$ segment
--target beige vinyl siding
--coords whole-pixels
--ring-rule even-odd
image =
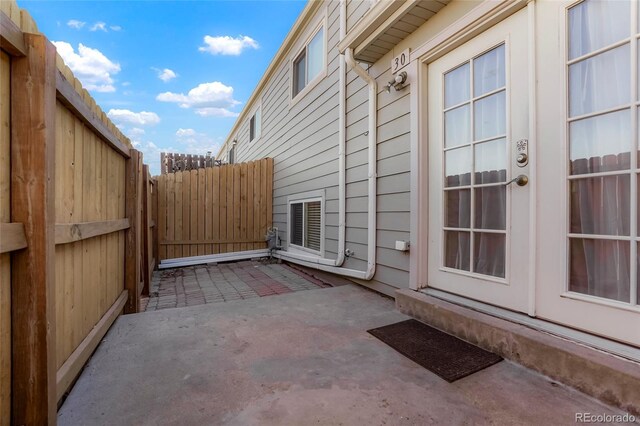
[[[327,60],[327,76],[294,104],[290,104],[291,92],[290,62],[282,63],[261,94],[262,112],[262,124],[261,135],[257,143],[248,143],[248,130],[249,120],[241,126],[238,132],[238,160],[242,161],[267,157],[274,157],[274,222],[286,247],[287,237],[287,197],[311,191],[325,190],[325,249],[332,253],[337,252],[338,174],[338,101],[339,61],[336,46],[339,40],[339,2],[327,2],[318,13],[326,14]],[[313,28],[309,28],[305,35],[309,35]],[[296,53],[290,51],[289,58]]]
[[[282,63],[260,95],[262,122],[261,136],[256,142],[249,143],[249,116],[237,131],[237,162],[269,157],[274,158],[274,222],[286,247],[288,238],[287,215],[287,197],[311,191],[324,190],[325,202],[324,252],[326,258],[337,258],[338,238],[338,152],[339,59],[336,46],[339,40],[339,2],[330,2],[317,13],[327,13],[327,76],[294,104],[290,104],[290,62]],[[409,255],[394,249],[396,240],[409,240],[410,143],[409,138],[409,87],[401,92],[386,93],[382,87],[391,77],[388,61],[384,60],[371,69],[378,81],[378,192],[377,269],[374,280],[362,284],[391,295],[394,288],[409,287]],[[367,168],[368,141],[365,134],[368,126],[368,87],[351,71],[347,73],[346,185],[346,236],[347,246],[356,254],[345,261],[344,267],[367,270],[367,207],[368,203]],[[370,1],[364,0],[348,2],[352,20],[359,19],[369,9]],[[307,36],[314,29],[308,27]],[[296,54],[290,51],[289,58]]]
[[[386,57],[368,70],[378,82],[377,189],[377,264],[375,277],[370,283],[360,282],[377,290],[389,293],[389,287],[401,288],[409,286],[409,254],[395,250],[395,240],[410,240],[410,107],[409,103],[410,85],[402,91],[387,93],[383,85],[391,79],[390,64]],[[347,244],[356,254],[345,262],[345,267],[365,270],[367,257],[367,217],[368,201],[367,197],[368,149],[366,132],[368,124],[368,88],[360,79],[356,79],[353,72],[349,72],[347,90],[347,223],[348,227],[346,237]]]
[[[351,29],[366,13],[369,9],[372,4],[372,0],[347,0],[347,29]]]

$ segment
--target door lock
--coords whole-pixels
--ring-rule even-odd
[[[516,160],[519,165],[523,165],[527,163],[528,159],[528,157],[526,153],[520,153],[519,155],[518,153]]]
[[[528,139],[521,139],[516,142],[516,165],[521,168],[525,167],[528,163]]]
[[[522,174],[505,183],[504,186],[507,186],[511,184],[511,183],[515,183],[519,186],[525,186],[528,184],[529,180],[527,176],[523,174]]]

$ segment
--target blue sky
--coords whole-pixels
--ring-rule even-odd
[[[57,47],[60,54],[102,108],[144,154],[145,163],[150,165],[152,174],[159,174],[159,152],[164,151],[203,154],[210,150],[215,155],[242,108],[304,6],[303,1],[35,1],[18,0],[18,4],[33,16],[39,28]]]

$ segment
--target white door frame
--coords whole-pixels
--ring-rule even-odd
[[[535,28],[534,0],[512,0],[501,2],[486,0],[411,53],[412,61],[406,70],[412,85],[410,96],[411,116],[411,163],[411,201],[410,227],[412,247],[410,257],[409,287],[415,291],[428,287],[427,267],[429,210],[427,177],[429,173],[428,142],[427,123],[423,118],[428,110],[428,92],[427,65],[528,5],[529,13],[529,55],[535,55],[535,38],[531,36]],[[535,129],[531,130],[531,123],[535,123],[535,108],[530,107],[535,104],[535,97],[530,95],[535,92],[535,63],[529,58],[530,132],[529,136],[530,146],[535,145]],[[530,274],[528,315],[535,315],[535,288],[535,249],[532,249],[528,260]],[[532,207],[530,213],[530,229],[535,230],[535,203],[529,203]],[[536,160],[530,161],[530,186],[535,177]],[[530,187],[530,193],[535,195],[535,185]]]

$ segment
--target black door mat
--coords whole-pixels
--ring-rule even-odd
[[[405,321],[369,330],[367,331],[405,356],[449,382],[453,382],[497,363],[501,361],[501,357],[411,318]]]

